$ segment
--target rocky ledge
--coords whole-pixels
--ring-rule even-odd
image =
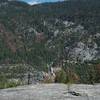
[[[91,85],[77,84],[78,85],[74,84],[69,86],[64,84],[34,84],[36,85],[22,86],[16,88],[12,88],[0,90],[0,100],[100,100],[100,86],[99,84],[95,85]]]

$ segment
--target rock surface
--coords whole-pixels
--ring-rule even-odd
[[[77,92],[78,93],[82,95],[80,96],[76,96],[72,95],[69,93],[68,92],[68,86],[63,84],[35,84],[37,85],[24,86],[20,87],[22,86],[16,88],[12,88],[0,90],[0,100],[100,100],[100,85],[86,85],[80,84],[78,85],[74,84],[70,86],[70,90],[73,91]]]

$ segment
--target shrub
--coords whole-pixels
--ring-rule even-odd
[[[55,82],[58,83],[66,83],[67,79],[66,73],[63,69],[61,70],[60,71],[56,73]]]
[[[55,82],[60,83],[74,83],[78,82],[80,78],[79,77],[76,73],[70,70],[64,71],[63,69],[58,72],[56,74]]]
[[[5,81],[7,82],[3,81],[1,82],[0,83],[0,89],[8,88],[15,87],[20,85],[20,84],[19,80],[18,82],[12,81]]]

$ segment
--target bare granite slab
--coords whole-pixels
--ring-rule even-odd
[[[16,88],[2,89],[0,91],[0,100],[100,100],[100,87],[99,83],[98,85],[92,85],[76,84],[70,85],[70,91],[75,91],[77,93],[81,94],[80,96],[76,96],[69,93],[68,92],[68,85],[62,84],[38,84],[34,85],[26,86],[21,86]]]

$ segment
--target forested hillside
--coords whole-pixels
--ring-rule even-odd
[[[100,41],[99,43],[100,35],[100,19],[99,21],[100,15],[100,0],[70,0],[62,2],[52,3],[47,3],[35,5],[31,6],[25,3],[20,1],[16,1],[0,0],[0,63],[3,64],[8,64],[25,63],[29,64],[39,69],[45,69],[47,66],[47,64],[55,63],[54,67],[55,66],[57,66],[59,62],[60,63],[65,60],[65,61],[80,62],[96,60],[100,58]]]

